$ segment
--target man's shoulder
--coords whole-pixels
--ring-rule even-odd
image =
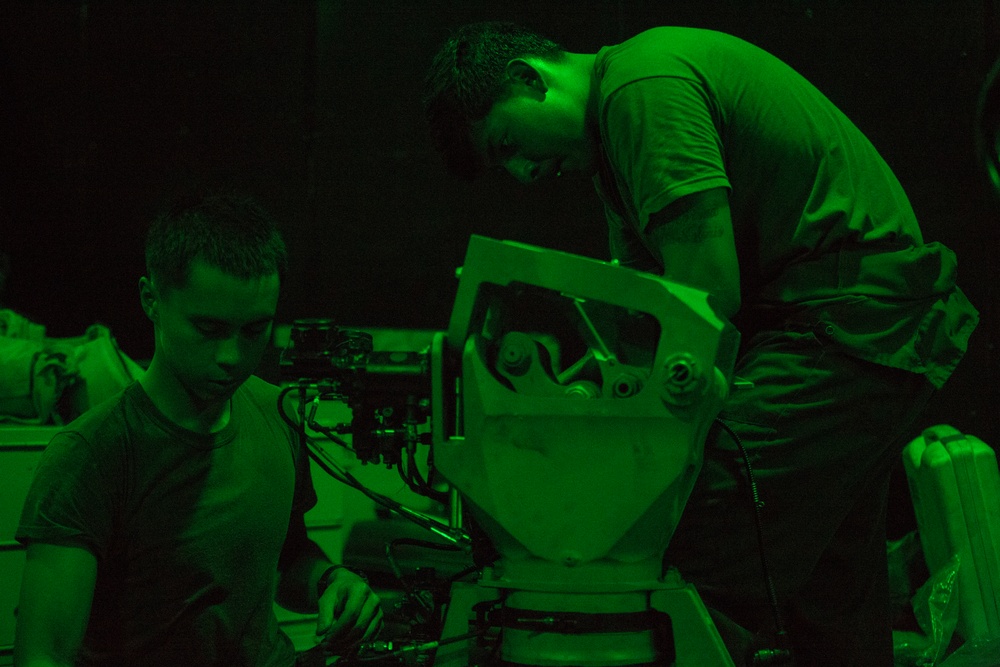
[[[756,61],[758,56],[767,57],[761,49],[731,34],[700,28],[666,26],[648,29],[623,42],[600,50],[594,69],[606,94],[630,82],[654,77],[703,78],[723,75],[743,63]]]
[[[627,43],[642,45],[658,45],[664,47],[674,46],[678,48],[687,47],[688,45],[703,44],[707,42],[725,42],[742,41],[733,35],[723,32],[709,29],[683,26],[658,26],[646,30],[637,34],[623,43]]]
[[[16,539],[87,546],[99,554],[99,547],[96,542],[78,538],[87,532],[81,525],[94,519],[93,514],[84,518],[84,513],[113,495],[121,479],[122,463],[127,454],[131,426],[128,416],[132,411],[128,408],[130,388],[91,408],[56,433],[45,448],[26,499]],[[78,500],[86,497],[86,504]]]
[[[266,420],[278,420],[280,416],[278,402],[283,392],[281,388],[256,376],[250,376],[240,387],[234,396],[234,400],[242,401]]]
[[[743,40],[730,34],[708,29],[676,26],[663,26],[648,29],[616,45],[607,47],[601,50],[608,56],[627,60],[634,58],[639,65],[644,61],[649,62],[651,56],[654,65],[659,60],[672,56],[683,57],[688,54],[710,53],[720,47],[753,47]]]
[[[138,383],[134,383],[83,413],[66,425],[55,434],[52,441],[61,440],[82,440],[87,442],[106,441],[110,435],[124,433],[127,429],[128,415],[130,411],[127,407],[133,400],[132,395]]]
[[[260,399],[266,399],[276,401],[281,391],[281,388],[252,374],[240,387],[238,391],[247,395]]]

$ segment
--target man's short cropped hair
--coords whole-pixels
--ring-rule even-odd
[[[184,288],[189,281],[192,262],[199,259],[235,277],[246,280],[263,277],[277,273],[282,283],[287,271],[287,252],[285,244],[272,218],[252,199],[241,195],[224,194],[208,196],[194,203],[181,202],[155,219],[148,232],[146,244],[146,261],[149,278],[161,289]]]
[[[473,180],[485,171],[484,161],[475,148],[472,138],[472,124],[484,118],[507,90],[506,66],[512,59],[532,56],[555,62],[565,56],[562,47],[549,39],[509,22],[483,22],[466,25],[454,32],[437,53],[425,80],[423,103],[433,142],[442,155],[450,172],[466,180]]]

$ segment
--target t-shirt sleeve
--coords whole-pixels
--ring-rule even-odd
[[[303,515],[314,507],[318,501],[311,475],[310,457],[303,438],[299,437],[289,430],[293,451],[297,452],[295,459],[295,490],[293,504],[293,511]]]
[[[286,534],[279,558],[279,569],[284,569],[288,563],[295,561],[302,553],[317,549],[316,545],[310,541],[304,515],[317,504],[317,497],[311,476],[311,468],[307,449],[301,438],[294,438],[293,443],[296,450],[295,491]]]
[[[287,439],[293,455],[295,470],[294,495],[288,524],[288,528],[279,561],[283,564],[295,559],[298,554],[309,547],[304,515],[317,504],[318,500],[311,474],[310,459],[305,439],[287,423],[282,423],[282,431]],[[286,394],[284,404],[285,414],[295,414],[294,404],[289,395]]]
[[[308,449],[300,431],[294,428],[277,414],[274,414],[275,423],[285,439],[292,454],[295,468],[295,481],[292,511],[301,515],[305,514],[317,504],[317,497],[311,475],[310,459]],[[282,403],[279,409],[283,410],[285,414],[293,416],[297,414],[295,401],[290,393],[282,394]],[[274,401],[270,401],[270,406],[275,406]],[[272,418],[270,409],[267,418]]]
[[[725,168],[722,141],[720,136],[718,112],[705,85],[695,77],[669,76],[653,76],[626,83],[610,95],[605,106],[605,144],[610,162],[628,188],[641,230],[645,228],[650,217],[681,197],[716,187],[730,187]]]
[[[109,468],[117,463],[97,453],[88,441],[77,433],[65,432],[56,435],[46,448],[26,498],[15,538],[23,544],[34,542],[86,548],[99,558],[105,557],[114,519],[114,496],[119,485],[111,479]]]
[[[642,242],[639,235],[629,229],[619,214],[615,212],[609,204],[605,203],[604,207],[608,227],[610,255],[613,260],[617,260],[621,266],[654,273],[662,273],[663,269],[660,263]]]

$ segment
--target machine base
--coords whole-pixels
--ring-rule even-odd
[[[579,604],[578,596],[555,592],[527,591],[496,587],[489,583],[454,583],[441,637],[442,642],[478,630],[483,630],[482,636],[439,646],[433,664],[437,667],[501,667],[508,665],[539,667],[632,667],[649,664],[680,667],[732,667],[734,663],[697,591],[672,571],[664,579],[645,590],[627,591],[624,595],[644,600],[645,611],[616,614],[622,616],[644,613],[663,616],[664,622],[657,628],[629,631],[613,627],[594,632],[592,628],[574,630],[557,626],[562,615],[578,613],[571,609]],[[525,595],[536,600],[545,599],[561,609],[551,611],[550,619],[538,618],[523,620],[525,627],[517,627],[509,617],[503,630],[490,624],[503,616],[504,607],[523,609]],[[530,623],[546,622],[559,632],[530,628]],[[623,594],[607,594],[613,607]],[[603,612],[610,607],[598,607]]]

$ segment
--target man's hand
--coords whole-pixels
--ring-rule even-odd
[[[327,586],[318,601],[317,635],[322,637],[322,643],[333,650],[349,647],[358,642],[374,638],[381,629],[383,622],[383,613],[380,606],[380,599],[360,576],[343,567],[335,570]]]

